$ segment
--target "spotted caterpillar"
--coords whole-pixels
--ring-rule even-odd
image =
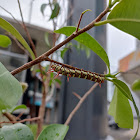
[[[100,84],[104,82],[105,78],[104,75],[98,74],[94,72],[95,73],[88,71],[86,71],[82,69],[77,69],[79,68],[75,69],[67,68],[63,66],[55,64],[54,64],[52,65],[51,66],[52,70],[58,73],[59,74],[66,75],[64,76],[71,77],[76,77],[86,79],[97,82]]]

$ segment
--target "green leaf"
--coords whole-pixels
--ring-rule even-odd
[[[49,81],[49,86],[51,86],[53,82],[53,80],[51,78]]]
[[[60,86],[62,84],[61,80],[56,78],[55,80]]]
[[[1,128],[0,129],[0,140],[34,140],[33,134],[32,133],[30,129],[26,125],[19,123],[16,124],[4,126]]]
[[[21,98],[22,94],[22,88],[20,84],[14,76],[12,75],[11,74],[2,64],[1,62],[0,64],[0,111],[9,109],[16,105],[19,99]]]
[[[47,126],[41,133],[38,138],[37,140],[64,140],[64,138],[69,128],[69,126],[60,124],[54,124]]]
[[[140,33],[139,35],[140,29],[140,16],[139,12],[140,8],[140,0],[121,0],[113,9],[110,13],[107,19],[111,21],[110,22],[110,24],[123,31],[134,36],[139,39],[140,39]],[[114,20],[113,23],[111,20]],[[114,21],[117,20],[116,22]],[[121,19],[123,20],[120,20]]]
[[[15,110],[22,109],[27,109],[27,106],[23,104],[21,105],[20,105],[13,107],[11,111],[10,110],[11,113],[15,111]]]
[[[133,84],[132,85],[132,90],[135,91],[140,91],[140,78],[139,80],[135,80]]]
[[[58,16],[60,9],[60,7],[58,3],[55,3],[54,6],[54,10],[53,8],[52,13],[50,19],[53,19]]]
[[[48,72],[49,68],[49,66],[48,64],[45,68],[45,72]]]
[[[64,59],[64,56],[67,51],[69,48],[63,48],[65,49],[61,50],[60,54],[61,52],[61,58]]]
[[[27,124],[28,128],[29,127],[33,134],[35,139],[33,140],[36,140],[37,129],[38,127],[36,123],[34,124]],[[47,125],[43,125],[43,129],[46,128]]]
[[[133,95],[132,97],[132,101],[137,115],[138,123],[137,129],[135,134],[131,140],[135,140],[136,137],[139,130],[140,117],[139,112],[139,111],[135,102],[133,98]]]
[[[70,42],[68,43],[67,43],[66,47],[63,48],[60,53],[61,58],[64,59],[64,56],[68,49],[69,50],[70,50],[72,45],[74,45]]]
[[[40,10],[43,16],[44,16],[44,11],[46,7],[48,4],[42,4],[40,8]]]
[[[105,51],[97,41],[91,36],[87,33],[86,32],[80,35],[75,38],[74,39],[87,47],[88,47],[93,51],[105,62],[109,69],[110,72],[110,65],[108,57],[106,52]],[[70,27],[64,27],[60,29],[55,31],[55,33],[59,33],[64,34],[67,36],[70,36],[75,30],[76,32],[76,27],[72,27],[68,26]]]
[[[53,79],[54,75],[54,73],[52,71],[50,74],[51,79]]]
[[[90,9],[87,9],[81,13],[84,14],[89,11],[93,11]]]
[[[90,56],[90,50],[88,48],[86,49],[85,50],[87,58],[91,57]]]
[[[116,86],[126,97],[132,101],[132,96],[130,91],[128,87],[125,83],[120,80],[116,79],[112,79],[112,81]]]
[[[5,48],[9,46],[10,44],[11,46],[11,42],[10,38],[4,35],[0,35],[0,47],[4,47]]]
[[[129,128],[133,129],[133,116],[131,107],[128,100],[116,86],[115,88],[113,98],[109,108],[109,115],[113,116],[115,121],[118,125],[119,127],[124,128]]]
[[[46,45],[50,47],[49,37],[49,33],[47,31],[45,34],[45,43],[48,44]]]
[[[20,85],[21,83],[23,94],[25,92],[28,87],[28,84],[23,82],[20,82]]]
[[[140,117],[139,116],[139,111],[135,102],[132,95],[131,94],[131,93],[127,85],[123,82],[119,80],[115,79],[113,79],[112,82],[114,83],[121,93],[123,93],[123,95],[124,95],[133,102],[134,107],[136,111],[138,120],[138,124],[136,132],[134,136],[131,140],[135,140],[136,137],[139,130]],[[112,106],[110,110],[112,111],[110,113],[114,114],[113,113],[113,108]],[[116,103],[111,103],[114,104]]]
[[[34,54],[31,49],[27,43],[18,31],[8,22],[2,18],[0,18],[0,27],[9,32],[14,36],[15,36],[20,43],[25,47],[30,54],[32,58],[32,59],[36,59],[35,58]]]

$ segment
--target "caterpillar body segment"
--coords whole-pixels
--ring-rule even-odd
[[[64,75],[68,77],[74,77],[81,78],[89,80],[96,82],[100,83],[99,84],[103,83],[105,79],[104,75],[95,73],[94,71],[94,73],[89,71],[86,71],[82,69],[72,69],[65,67],[64,67],[60,65],[55,64],[51,65],[51,68],[56,72],[60,74]]]

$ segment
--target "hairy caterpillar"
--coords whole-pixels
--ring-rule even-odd
[[[104,75],[98,74],[94,72],[95,73],[88,71],[86,71],[82,69],[78,69],[77,67],[77,69],[73,69],[62,66],[60,65],[54,64],[52,65],[51,66],[52,70],[58,73],[59,74],[66,75],[64,76],[71,77],[76,77],[85,79],[97,82],[100,84],[104,82],[105,78]]]

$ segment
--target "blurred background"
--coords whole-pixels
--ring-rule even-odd
[[[24,19],[32,39],[35,44],[38,56],[49,50],[52,45],[53,39],[53,30],[58,29],[64,26],[76,26],[82,12],[87,9],[91,9],[93,12],[86,12],[79,27],[81,28],[88,24],[104,10],[108,1],[102,0],[58,0],[54,1],[42,0],[20,0],[22,10]],[[65,140],[128,140],[133,136],[136,130],[136,125],[133,130],[119,128],[112,117],[107,114],[107,111],[113,95],[114,87],[112,83],[103,83],[101,88],[97,87],[90,96],[86,100],[73,118],[70,124],[70,129]],[[87,32],[96,39],[107,52],[109,57],[112,73],[119,71],[124,72],[119,75],[119,79],[124,80],[130,86],[134,81],[140,77],[140,42],[133,37],[117,29],[110,25],[93,28]],[[45,125],[53,123],[64,123],[72,110],[78,102],[78,99],[71,93],[75,92],[82,96],[93,85],[93,81],[88,81],[84,79],[72,78],[71,77],[69,83],[66,77],[59,75],[57,83],[51,85],[49,95],[46,99],[46,106],[44,123]],[[53,59],[70,65],[99,73],[107,73],[107,68],[103,61],[94,53],[81,44],[80,44],[75,41],[67,44],[53,55]],[[19,110],[13,113],[18,116],[23,111],[22,119],[30,117],[34,117],[38,115],[38,111],[41,104],[42,91],[42,85],[39,80],[40,74],[36,66],[33,71],[29,69],[16,75],[16,77],[19,81],[28,83],[28,88],[19,102],[19,104],[24,104],[29,108],[25,110]],[[10,71],[11,71],[27,62],[31,61],[26,52],[19,48],[15,40],[10,36],[12,40],[12,45],[7,48],[0,48],[0,60],[6,67]],[[29,44],[29,42],[24,31],[17,21],[21,22],[21,18],[17,1],[15,0],[0,0],[0,16],[12,24],[22,35]],[[51,11],[50,7],[46,5],[50,2],[54,2],[59,4],[59,10],[58,14],[54,20],[50,20]],[[134,98],[139,109],[140,109],[140,93],[133,93]],[[57,44],[66,38],[62,34],[56,42]],[[41,65],[47,70],[49,63],[47,62],[42,62]],[[136,123],[137,119],[133,106],[132,107],[133,113],[135,118],[134,122]],[[35,132],[35,122],[29,125]],[[0,29],[0,34],[7,34],[4,30]],[[137,140],[140,140],[140,135],[138,135]],[[53,21],[58,24],[54,25]],[[16,20],[11,17],[14,16]]]

